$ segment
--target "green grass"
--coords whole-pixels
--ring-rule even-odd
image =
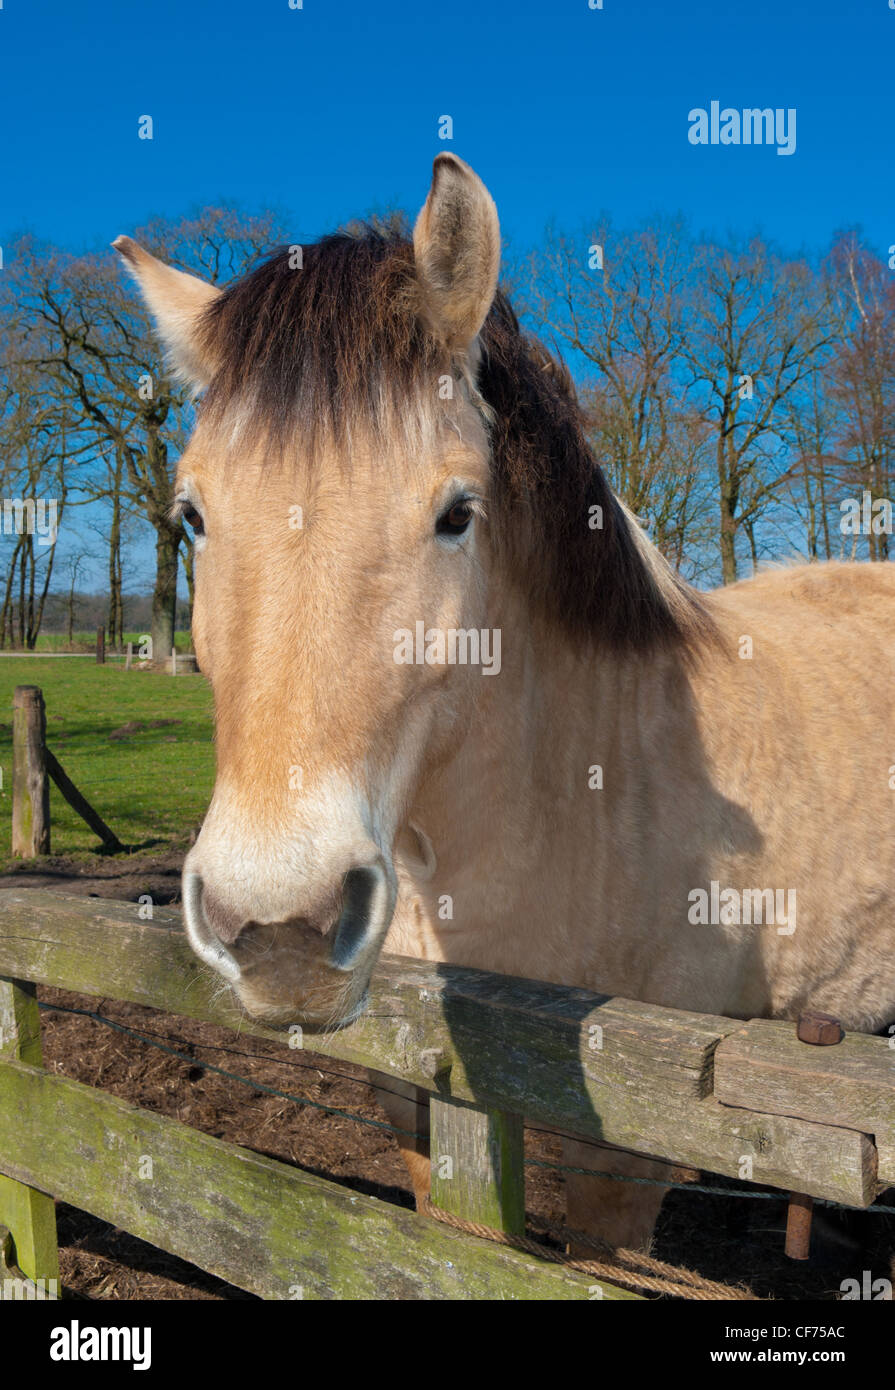
[[[159,851],[186,844],[190,832],[206,811],[214,781],[211,690],[203,676],[172,677],[161,672],[125,671],[120,663],[102,666],[92,661],[9,657],[0,661],[0,856],[9,857],[11,845],[12,699],[15,685],[38,685],[43,691],[47,714],[47,744],[75,784],[124,845]],[[51,783],[51,850],[55,855],[97,850],[99,841]],[[151,722],[162,718],[180,721],[169,726],[140,729],[119,740],[109,736],[131,721]]]
[[[66,634],[58,633],[39,633],[35,652],[95,651],[96,641],[96,630],[91,631],[75,631],[70,645]],[[191,651],[191,640],[189,631],[178,631],[175,635],[175,644],[178,651]],[[124,643],[133,642],[136,651],[141,639],[147,633],[134,631],[124,633]],[[107,643],[107,655],[110,650]]]

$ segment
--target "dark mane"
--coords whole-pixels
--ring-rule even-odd
[[[254,419],[280,446],[297,434],[312,446],[323,436],[344,442],[355,428],[384,432],[388,422],[434,407],[438,377],[459,372],[442,345],[423,324],[411,242],[402,235],[366,227],[358,234],[338,233],[301,248],[301,268],[296,267],[296,248],[284,248],[229,288],[209,307],[201,328],[204,350],[218,365],[203,410],[222,415],[236,401],[247,403]],[[630,521],[591,452],[569,372],[538,341],[522,331],[507,298],[499,291],[481,333],[482,355],[476,383],[490,415],[492,490],[488,508],[490,529],[509,570],[540,610],[578,637],[600,640],[618,649],[641,650],[694,637],[712,627],[700,596],[680,579]]]

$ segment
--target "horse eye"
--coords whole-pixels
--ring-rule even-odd
[[[191,504],[185,503],[182,508],[182,518],[193,530],[196,536],[204,535],[204,524],[202,516]]]
[[[438,520],[436,530],[438,534],[455,536],[462,535],[469,525],[473,516],[473,508],[467,500],[460,500],[452,505]]]

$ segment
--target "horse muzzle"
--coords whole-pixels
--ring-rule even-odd
[[[184,922],[188,939],[195,954],[233,985],[247,1011],[259,1021],[280,1025],[298,1022],[310,1028],[329,1029],[355,1020],[365,1009],[369,981],[394,913],[398,885],[392,864],[380,853],[369,863],[354,865],[343,876],[336,915],[324,921],[299,915],[268,923],[253,916],[242,919],[227,910],[221,891],[211,891],[199,873],[186,868],[183,883]]]

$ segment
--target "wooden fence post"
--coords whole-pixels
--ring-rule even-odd
[[[483,1110],[463,1102],[432,1094],[430,1100],[431,1201],[438,1207],[465,1220],[517,1235],[525,1234],[525,1207],[523,1153],[523,1120],[521,1116],[498,1110]]]
[[[126,648],[126,653],[125,670],[130,670],[132,666],[133,654],[133,643],[128,641]]]
[[[15,689],[13,703],[13,775],[12,852],[14,856],[27,858],[50,853],[49,785],[45,751],[46,724],[44,700],[40,688],[32,686],[19,686]]]
[[[98,627],[96,639],[96,660],[99,665],[105,663],[105,631],[104,627]]]
[[[54,1202],[52,1196],[0,1173],[0,1225],[8,1227],[14,1241],[16,1264],[23,1274],[33,1281],[59,1281],[58,1251]],[[42,1066],[39,1015],[35,985],[28,982],[0,977],[0,1059],[21,1061],[33,1066]],[[3,1122],[10,1125],[17,1123],[16,1116],[8,1115]]]
[[[47,748],[45,752],[47,771],[68,803],[100,838],[106,847],[113,852],[120,852],[124,847],[115,835],[69,778],[51,750]]]

